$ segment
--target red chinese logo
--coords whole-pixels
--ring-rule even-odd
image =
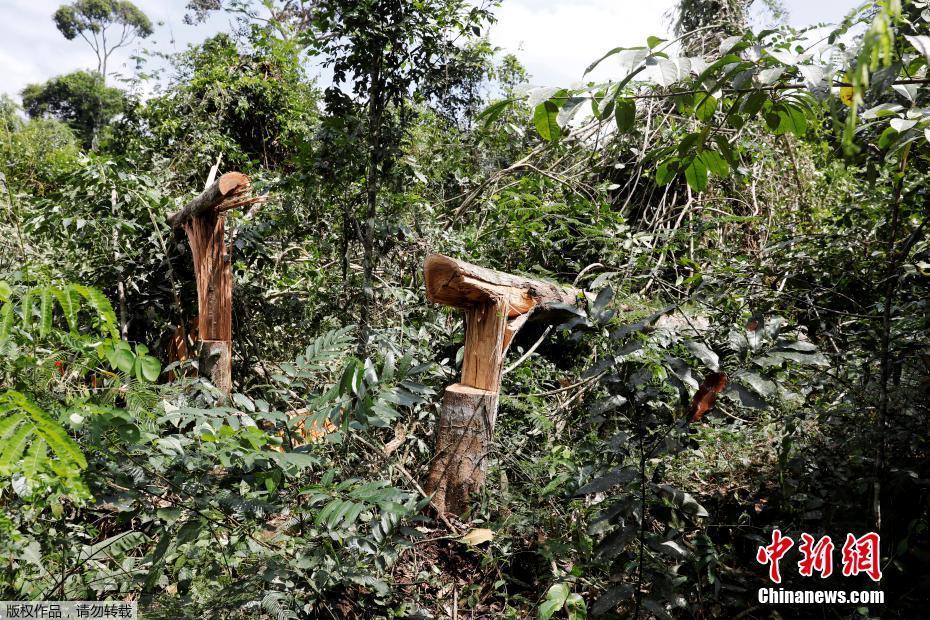
[[[843,576],[854,576],[864,572],[874,581],[880,581],[882,575],[879,560],[879,545],[880,539],[878,533],[868,533],[858,539],[850,532],[842,549],[843,567],[842,572]]]
[[[830,536],[824,536],[814,544],[814,537],[804,532],[801,536],[802,541],[798,550],[804,555],[798,563],[800,575],[808,577],[815,571],[819,572],[822,578],[828,578],[833,573],[833,557],[834,545]]]
[[[775,583],[781,583],[781,577],[779,567],[779,561],[794,544],[793,540],[788,537],[783,537],[779,529],[775,529],[772,533],[772,544],[758,548],[756,559],[761,564],[769,564],[769,575],[771,580]]]
[[[851,534],[847,534],[846,541],[842,548],[842,575],[848,577],[864,573],[877,582],[882,579],[879,554],[880,540],[878,533],[870,532],[858,538]],[[800,576],[811,577],[816,570],[822,578],[828,578],[833,572],[833,554],[835,547],[830,536],[825,536],[817,540],[809,534],[803,532],[798,550],[802,556],[798,563]],[[772,543],[758,548],[756,559],[761,565],[769,565],[769,579],[775,583],[782,583],[779,562],[794,545],[794,539],[783,535],[778,528],[772,531]]]

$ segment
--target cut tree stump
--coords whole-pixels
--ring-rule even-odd
[[[425,259],[424,278],[428,301],[464,309],[466,332],[461,382],[446,388],[435,432],[435,453],[424,489],[433,496],[432,505],[442,514],[447,512],[460,515],[470,507],[472,498],[482,489],[486,476],[488,454],[491,448],[497,411],[503,360],[516,334],[529,319],[552,321],[563,318],[585,302],[584,294],[575,289],[483,268],[439,254],[434,254]]]
[[[232,391],[232,275],[225,242],[225,212],[233,208],[265,201],[265,196],[251,197],[251,182],[245,174],[231,172],[223,175],[177,212],[168,217],[169,224],[175,228],[183,227],[190,243],[198,294],[198,329],[199,341],[198,364],[200,376],[207,378],[227,397]]]

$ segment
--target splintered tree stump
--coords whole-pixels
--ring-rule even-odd
[[[468,509],[474,496],[481,491],[486,477],[488,456],[492,444],[504,357],[517,332],[529,319],[554,320],[585,299],[578,290],[487,269],[441,255],[430,255],[425,262],[424,279],[428,301],[464,309],[466,332],[461,382],[446,388],[435,432],[436,451],[424,488],[431,495],[434,508],[441,513],[461,514]]]
[[[445,390],[442,402],[442,414],[438,422],[435,434],[436,451],[426,484],[427,492],[433,493],[433,504],[442,511],[461,514],[469,508],[472,495],[482,489],[486,475],[486,458],[491,445],[498,403],[498,393],[455,383]]]
[[[167,220],[172,227],[183,227],[187,235],[192,253],[198,296],[198,332],[200,341],[198,363],[200,377],[205,377],[225,395],[231,394],[232,388],[232,274],[225,242],[225,212],[233,208],[264,201],[265,197],[250,197],[251,185],[248,176],[237,172],[231,172],[223,175]]]

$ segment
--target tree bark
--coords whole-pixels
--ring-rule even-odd
[[[433,302],[460,308],[468,308],[475,305],[491,303],[499,299],[506,299],[508,303],[508,318],[514,318],[537,308],[561,304],[573,306],[577,304],[580,290],[492,270],[439,254],[433,254],[426,259],[424,271],[427,298]]]
[[[231,364],[231,358],[232,342],[219,340],[202,340],[200,346],[198,363],[200,376],[208,378],[213,385],[225,396],[229,395],[232,391]]]
[[[263,202],[265,197],[250,197],[251,183],[246,175],[236,172],[231,172],[223,175],[177,212],[169,217],[168,221],[172,227],[183,227],[188,237],[192,254],[198,294],[198,334],[201,342],[199,356],[199,375],[207,378],[227,397],[232,391],[231,363],[232,341],[232,274],[225,241],[225,211],[236,207]]]
[[[446,388],[435,433],[436,454],[426,480],[426,491],[433,494],[433,505],[442,514],[446,512],[460,514],[469,508],[470,500],[483,486],[486,476],[487,458],[492,442],[504,356],[520,328],[532,317],[548,319],[568,313],[586,298],[580,291],[480,267],[441,255],[431,255],[426,260],[424,274],[427,297],[430,301],[465,309],[466,330],[461,382]]]
[[[433,494],[433,506],[441,513],[463,514],[470,506],[473,496],[480,491],[486,478],[487,456],[491,446],[498,402],[498,393],[459,384],[448,386],[443,397],[441,414],[435,431],[436,452],[425,486],[427,493]]]

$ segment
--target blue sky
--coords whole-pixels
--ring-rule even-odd
[[[491,39],[494,44],[518,56],[533,76],[532,83],[542,85],[564,85],[580,79],[585,66],[604,52],[616,46],[642,44],[649,35],[663,36],[668,28],[668,14],[675,0],[504,0],[497,12],[498,21],[491,31]],[[96,67],[95,56],[82,40],[66,41],[55,28],[51,16],[62,0],[0,0],[0,93],[17,94],[26,84],[78,69]],[[134,0],[156,22],[162,22],[153,36],[140,44],[161,51],[178,51],[215,33],[229,28],[228,18],[217,16],[204,25],[193,27],[182,22],[186,0]],[[837,20],[859,3],[853,0],[783,0],[791,25],[800,26]],[[117,55],[110,65],[116,71],[131,75],[134,65],[128,51]]]

